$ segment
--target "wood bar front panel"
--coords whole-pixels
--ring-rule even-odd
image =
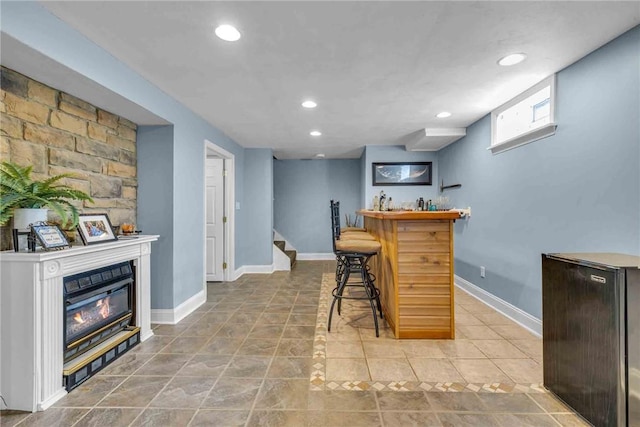
[[[453,219],[416,219],[404,220],[396,217],[392,219],[376,218],[364,215],[366,229],[376,236],[382,244],[382,251],[372,264],[377,278],[376,283],[380,290],[383,309],[387,320],[397,338],[455,338],[453,303]]]

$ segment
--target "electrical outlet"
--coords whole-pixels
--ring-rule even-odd
[[[486,267],[482,266],[480,268],[480,276],[483,278],[485,278],[485,268]]]

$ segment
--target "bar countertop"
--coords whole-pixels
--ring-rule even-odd
[[[400,210],[388,211],[378,211],[362,209],[357,212],[357,214],[367,217],[379,219],[406,220],[444,220],[459,219],[460,215],[458,211],[404,211]]]

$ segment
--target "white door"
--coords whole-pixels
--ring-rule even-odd
[[[224,235],[224,226],[223,222],[224,210],[224,179],[223,174],[224,168],[223,163],[224,159],[213,159],[207,158],[205,171],[206,189],[206,281],[223,281],[223,269],[224,255],[223,251]]]

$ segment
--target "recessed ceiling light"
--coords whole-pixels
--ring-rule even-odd
[[[221,39],[227,41],[231,41],[231,42],[239,40],[241,36],[240,32],[234,27],[230,25],[219,25],[215,30],[215,34]]]
[[[438,118],[447,118],[451,116],[452,114],[449,112],[444,111],[439,113],[435,116]]]
[[[313,136],[320,136],[323,134],[320,131],[314,130],[310,132],[310,135]]]
[[[316,107],[317,105],[317,103],[311,100],[305,100],[301,105],[305,108],[311,109]]]
[[[522,53],[516,53],[505,56],[498,61],[498,64],[502,66],[511,66],[519,63],[526,59],[526,54]]]

